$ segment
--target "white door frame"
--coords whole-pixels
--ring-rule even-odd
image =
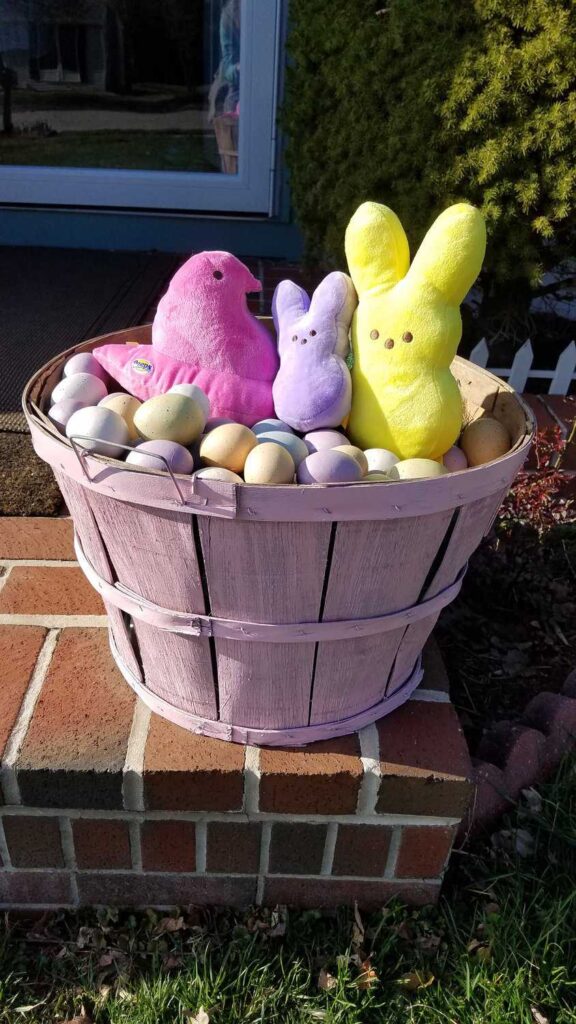
[[[6,203],[126,208],[271,214],[273,200],[272,175],[274,156],[281,0],[242,0],[240,40],[241,56],[241,80],[239,134],[239,174],[209,173],[0,165],[0,202]]]

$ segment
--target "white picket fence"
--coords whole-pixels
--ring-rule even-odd
[[[530,338],[517,350],[511,368],[498,368],[488,367],[494,374],[508,379],[509,384],[518,392],[522,392],[526,390],[527,381],[533,378],[550,380],[548,394],[561,395],[567,395],[570,388],[571,382],[576,379],[576,342],[572,340],[559,356],[555,369],[549,370],[532,368],[534,355]],[[486,342],[483,338],[472,350],[469,357],[470,361],[486,369],[489,358],[489,350]]]

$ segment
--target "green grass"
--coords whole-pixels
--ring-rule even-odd
[[[352,1024],[563,1024],[576,1021],[576,770],[566,764],[556,782],[542,790],[541,797],[526,803],[491,844],[481,844],[458,856],[439,907],[408,911],[397,904],[357,920],[351,911],[238,914],[227,911],[174,913],[162,925],[160,914],[105,911],[55,915],[33,926],[18,922],[5,928],[0,943],[0,1022],[56,1022],[83,1011],[98,1024],[191,1024],[203,1006],[211,1024],[247,1024],[253,1022]],[[369,957],[377,980],[363,989],[360,962]],[[533,851],[523,858],[513,851],[518,827],[523,844]],[[418,985],[418,977],[430,985],[408,991],[401,978]],[[333,979],[328,989],[317,987],[322,971]]]
[[[107,130],[90,132],[65,132],[52,136],[28,134],[0,135],[0,165],[56,166],[181,171],[212,172],[221,170],[215,138],[212,134],[205,138],[201,132],[120,131]]]

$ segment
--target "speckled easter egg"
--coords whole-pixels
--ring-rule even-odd
[[[126,463],[157,471],[166,471],[166,462],[174,473],[185,474],[192,473],[194,466],[194,460],[187,448],[177,442],[166,440],[145,441],[127,455]]]
[[[363,478],[361,482],[389,482],[390,478],[387,473],[378,470],[369,471]]]
[[[184,445],[190,444],[201,434],[204,423],[203,413],[198,403],[188,396],[168,393],[151,398],[144,402],[134,414],[134,425],[139,435],[145,440],[172,440]]]
[[[506,454],[511,446],[510,436],[505,426],[493,417],[485,416],[470,423],[464,430],[460,441],[460,445],[467,459],[470,466],[482,465]]]
[[[299,465],[297,477],[299,483],[309,484],[318,483],[353,482],[362,480],[362,473],[359,465],[352,456],[333,448],[313,452]]]
[[[269,418],[256,422],[251,429],[257,435],[271,431],[279,431],[292,434],[293,430],[286,422],[276,418]]]
[[[210,418],[210,401],[207,395],[198,385],[186,383],[173,385],[167,393],[173,393],[186,395],[196,401],[200,406],[203,412],[205,423]]]
[[[140,408],[142,403],[136,398],[126,393],[115,393],[107,396],[98,403],[99,407],[109,408],[121,415],[126,423],[130,440],[134,441],[138,439],[139,435],[134,424],[134,416],[137,410]]]
[[[308,456],[309,452],[305,442],[295,434],[277,430],[257,434],[259,444],[270,442],[278,444],[285,448],[290,454],[297,469],[301,461]]]
[[[287,484],[293,482],[295,473],[295,465],[291,455],[286,448],[273,442],[260,443],[248,453],[244,467],[244,479],[246,483],[255,484]]]
[[[445,453],[442,459],[444,465],[448,472],[455,472],[463,470],[468,467],[468,461],[464,452],[458,446],[454,445]]]
[[[372,448],[364,451],[368,465],[368,471],[378,471],[388,473],[392,466],[396,464],[399,460],[397,456],[389,450],[382,448]]]
[[[91,353],[78,353],[70,358],[64,365],[63,376],[68,377],[77,373],[88,373],[99,378],[106,384],[108,380],[108,375],[104,369]]]
[[[341,451],[351,456],[358,464],[361,470],[363,476],[365,476],[368,471],[368,461],[364,452],[358,447],[351,445],[341,445],[333,450]]]
[[[97,406],[81,408],[72,415],[66,424],[66,436],[75,437],[79,446],[88,449],[91,453],[105,455],[111,458],[122,458],[126,452],[121,446],[129,443],[128,429],[124,420],[119,414],[110,409]],[[99,439],[92,441],[85,439],[81,441],[81,437]]]
[[[242,473],[248,454],[257,444],[257,438],[249,428],[240,424],[233,423],[220,425],[205,435],[200,446],[200,459],[206,465],[223,467],[237,473]]]
[[[444,475],[448,472],[446,468],[438,462],[428,459],[414,458],[400,461],[392,466],[388,474],[389,479],[393,481],[422,479],[436,477]]]
[[[325,429],[323,430],[317,430],[309,432],[304,435],[304,440],[310,453],[312,453],[323,450],[330,449],[349,444],[348,438],[342,433],[336,430]]]
[[[243,483],[242,478],[236,473],[223,467],[212,466],[201,468],[192,475],[196,478],[234,483]]]
[[[65,431],[66,424],[70,418],[75,412],[85,407],[81,402],[69,399],[64,399],[52,406],[48,413],[49,417],[61,431]]]
[[[223,417],[214,417],[208,419],[205,424],[203,433],[207,434],[214,430],[216,427],[224,425],[233,424],[235,421],[231,419]]]
[[[51,396],[51,403],[55,404],[65,399],[80,401],[84,406],[96,406],[107,394],[107,388],[101,378],[87,372],[79,372],[63,378],[54,389]]]

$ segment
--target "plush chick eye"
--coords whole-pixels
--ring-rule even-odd
[[[223,278],[223,274],[221,271],[217,270],[213,272],[213,276],[216,280],[220,280]]]

